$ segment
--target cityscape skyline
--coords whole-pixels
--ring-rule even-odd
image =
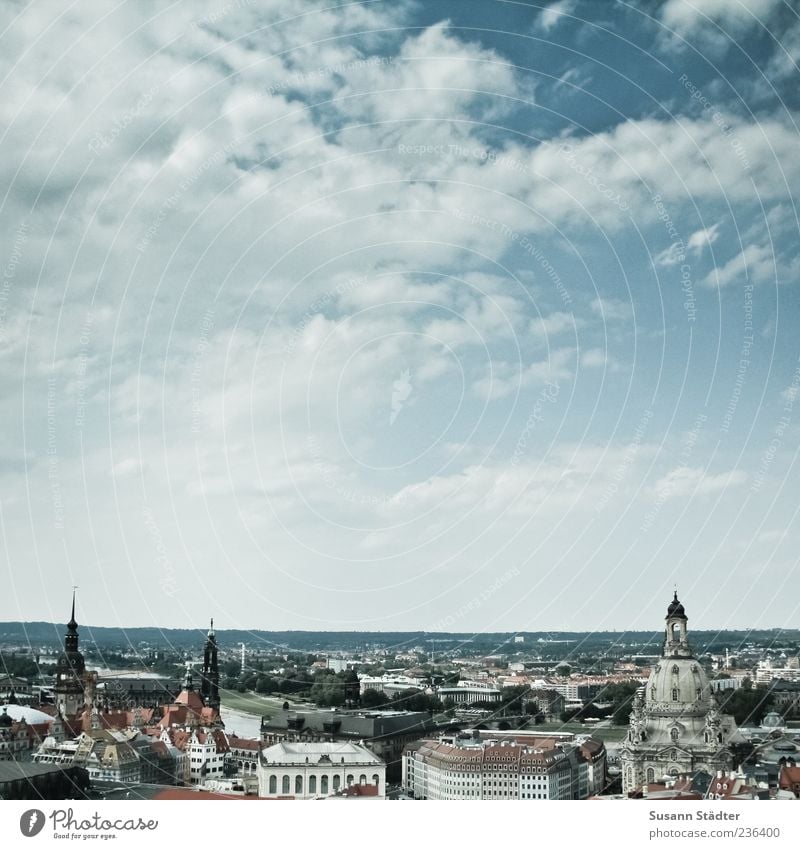
[[[65,589],[78,584],[78,614],[106,626],[197,625],[197,611],[213,611],[218,622],[282,630],[491,632],[649,630],[676,582],[702,630],[800,627],[796,553],[800,539],[798,287],[798,11],[780,0],[624,2],[349,2],[341,5],[204,1],[188,5],[122,4],[107,12],[53,3],[9,4],[0,12],[3,201],[0,294],[0,417],[0,528],[4,583],[3,620],[60,622]]]

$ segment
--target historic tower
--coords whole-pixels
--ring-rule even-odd
[[[77,625],[75,618],[75,591],[73,590],[72,608],[70,620],[67,624],[67,631],[64,642],[64,650],[59,657],[56,666],[54,692],[56,705],[60,713],[65,716],[73,716],[83,709],[85,701],[85,665],[84,658],[79,649],[79,641]]]
[[[704,671],[694,656],[688,640],[688,618],[676,592],[667,610],[664,644],[661,657],[652,669],[647,685],[639,690],[634,698],[628,734],[620,750],[623,792],[628,793],[645,784],[661,780],[666,776],[674,776],[703,770],[713,775],[718,770],[729,770],[734,764],[729,745],[741,739],[733,718],[720,712]]]
[[[207,637],[204,652],[201,686],[201,695],[206,706],[214,707],[218,710],[220,705],[219,686],[218,650],[212,617]]]

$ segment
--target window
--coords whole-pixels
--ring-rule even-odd
[[[678,688],[673,688],[672,691],[672,700],[674,701],[678,701],[679,699],[679,692]]]
[[[676,665],[674,665],[672,669],[672,673],[675,675],[678,675],[679,673],[679,667]]]
[[[289,776],[284,776],[282,780],[282,793],[286,795],[290,794],[290,781]]]
[[[346,780],[347,785],[348,787],[352,785],[354,781],[354,777],[352,774],[348,774]]]
[[[329,791],[329,779],[327,775],[321,776],[320,786],[321,784],[321,794],[326,795]]]
[[[341,785],[341,778],[338,774],[333,777],[333,791],[335,792],[339,790]]]
[[[309,794],[316,794],[316,790],[317,780],[316,776],[312,775],[309,779],[308,786],[308,790]]]
[[[295,794],[303,794],[303,780],[302,776],[298,775],[295,779]]]

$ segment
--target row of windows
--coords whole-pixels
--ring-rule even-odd
[[[286,775],[282,777],[281,794],[288,795],[291,791],[291,777]],[[329,793],[329,778],[326,774],[320,778],[320,794],[324,795]],[[303,776],[297,775],[294,781],[294,795],[303,794]],[[268,783],[268,794],[277,794],[277,775],[270,775]],[[308,791],[309,795],[317,793],[317,776],[311,775],[308,780]],[[341,789],[341,776],[334,775],[332,781],[332,789],[334,793]],[[363,785],[367,784],[367,776],[362,773],[359,777],[359,783]],[[354,776],[350,774],[346,777],[347,786],[354,784]],[[377,788],[380,779],[378,774],[373,774],[372,782]]]

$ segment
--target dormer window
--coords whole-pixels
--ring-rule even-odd
[[[674,701],[678,701],[679,699],[679,692],[678,688],[673,688],[672,691],[672,700]]]

